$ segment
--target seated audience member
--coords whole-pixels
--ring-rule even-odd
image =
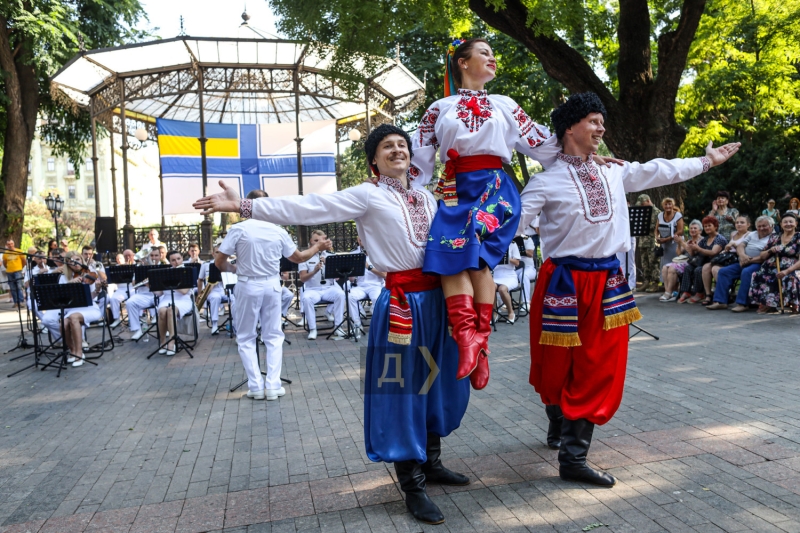
[[[715,216],[710,215],[703,218],[702,222],[706,236],[697,243],[687,242],[686,251],[692,257],[686,265],[681,282],[681,296],[676,302],[681,303],[687,302],[708,304],[712,301],[706,295],[710,295],[710,287],[704,287],[702,273],[703,265],[722,251],[727,243],[727,239],[718,233],[719,221]]]
[[[677,301],[679,294],[678,290],[681,282],[681,280],[687,265],[686,261],[678,262],[673,262],[666,265],[662,270],[662,277],[665,287],[665,294],[661,296],[660,301],[665,302]],[[702,238],[702,225],[700,221],[695,219],[689,225],[689,238],[687,242],[682,236],[678,236],[677,243],[677,253],[684,256],[688,255],[687,248],[688,243],[698,244]]]
[[[342,323],[344,314],[345,296],[344,292],[335,279],[323,279],[325,258],[330,254],[326,252],[321,252],[308,261],[298,265],[299,280],[304,284],[301,296],[301,306],[309,331],[308,339],[313,340],[317,338],[315,305],[321,301],[331,302],[333,306],[333,316],[334,326]],[[312,245],[327,239],[326,233],[321,230],[313,230],[309,241]],[[346,335],[340,326],[335,333],[340,339]]]
[[[789,307],[796,313],[800,302],[800,279],[796,271],[800,266],[800,236],[797,232],[797,218],[792,214],[787,212],[780,219],[782,232],[778,234],[773,233],[769,237],[765,250],[761,252],[760,257],[762,261],[761,267],[753,274],[749,295],[750,300],[759,304],[758,314],[776,311],[781,305],[778,283],[782,283],[783,306]]]
[[[523,303],[526,309],[530,309],[530,302],[532,297],[531,284],[536,278],[536,271],[534,259],[536,252],[536,245],[531,237],[527,235],[522,235],[525,250],[525,254],[520,259],[524,265],[524,269],[517,270],[517,275],[518,279],[523,285],[526,300]]]
[[[735,222],[735,230],[731,235],[731,237],[722,252],[728,252],[735,255],[738,246],[750,232],[750,228],[751,222],[749,216],[745,215],[738,215]],[[703,265],[702,275],[704,287],[712,287],[712,278],[717,280],[717,273],[724,265],[708,262]]]
[[[736,246],[736,252],[738,256],[738,262],[718,269],[715,274],[717,281],[713,298],[714,303],[706,308],[711,310],[726,309],[728,305],[728,294],[736,279],[740,279],[740,285],[736,299],[737,306],[732,309],[733,312],[743,312],[747,310],[749,293],[753,274],[759,269],[762,262],[760,254],[766,249],[769,237],[773,232],[772,217],[763,214],[756,221],[756,231],[748,233]]]
[[[516,268],[520,262],[520,254],[519,249],[516,243],[512,241],[508,248],[507,263],[498,264],[493,271],[493,277],[498,295],[507,309],[507,319],[509,323],[513,324],[516,318],[512,300],[509,291],[514,290],[520,286],[516,272]]]
[[[169,332],[171,342],[159,350],[159,354],[174,355],[176,347],[174,342],[176,331],[175,326],[177,321],[192,311],[192,301],[191,288],[186,289],[178,289],[171,291],[159,291],[154,294],[160,297],[158,308],[159,345],[164,346],[166,339],[166,332]],[[180,252],[173,250],[166,254],[172,268],[177,268],[182,267],[183,262],[183,258]],[[173,301],[175,306],[175,322],[173,319],[172,309]],[[174,293],[174,297],[170,293]]]

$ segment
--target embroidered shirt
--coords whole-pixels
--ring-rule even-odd
[[[537,124],[511,99],[502,95],[490,95],[485,91],[473,91],[459,88],[458,94],[436,101],[428,108],[412,138],[414,157],[411,168],[419,183],[423,186],[430,182],[433,174],[437,149],[442,163],[447,161],[447,150],[454,149],[460,156],[483,155],[497,155],[505,162],[510,162],[515,149],[537,160],[547,169],[560,149],[556,145],[556,140],[546,127]]]
[[[365,183],[335,193],[320,195],[271,197],[251,200],[252,218],[284,225],[303,224],[310,225],[355,220],[359,234],[375,268],[380,271],[391,272],[421,268],[430,225],[436,212],[436,204],[431,193],[420,186],[416,180],[411,181],[411,187],[407,190],[397,179],[381,176],[377,184]]]
[[[603,258],[630,250],[630,228],[625,193],[686,181],[709,169],[710,163],[706,157],[682,159],[657,159],[644,163],[626,163],[622,165],[598,166],[592,161],[585,162],[580,158],[561,153],[551,167],[532,178],[521,194],[522,212],[519,229],[523,231],[540,212],[539,231],[543,251],[550,257],[575,256],[585,258]]]

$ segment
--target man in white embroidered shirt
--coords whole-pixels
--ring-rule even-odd
[[[641,317],[615,254],[630,249],[629,225],[625,193],[681,182],[724,162],[739,149],[738,142],[713,149],[710,142],[704,157],[671,160],[657,159],[644,163],[625,163],[608,168],[595,166],[592,157],[603,137],[606,111],[598,96],[593,93],[575,94],[551,114],[554,129],[563,149],[554,164],[530,181],[522,193],[522,211],[520,229],[524,229],[540,211],[539,235],[549,258],[542,266],[532,301],[530,320],[531,336],[531,361],[530,382],[541,396],[550,422],[547,440],[549,447],[559,450],[559,474],[563,480],[585,482],[608,487],[616,483],[614,476],[588,468],[586,458],[595,424],[605,424],[615,413],[622,401],[628,345],[628,325]]]

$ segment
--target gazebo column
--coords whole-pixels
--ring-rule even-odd
[[[199,139],[201,152],[201,168],[203,196],[208,196],[206,143],[207,139],[205,133],[204,106],[203,93],[204,95],[204,86],[203,71],[202,67],[198,67],[198,97],[200,124],[200,135]],[[210,215],[205,215],[201,225],[201,256],[204,258],[210,258],[212,253],[213,225]]]
[[[124,80],[120,80],[120,91],[121,95],[120,112],[121,123],[122,145],[121,145],[123,165],[123,177],[125,212],[125,224],[123,227],[123,249],[130,249],[135,251],[135,230],[131,223],[130,212],[129,184],[128,173],[128,165],[127,152],[129,147],[128,142],[125,101],[125,93]]]
[[[101,217],[100,200],[101,199],[99,187],[98,163],[96,125],[96,118],[92,117],[91,122],[92,152],[92,158],[93,180],[94,188],[95,210],[96,219]]]
[[[294,70],[293,87],[295,98],[295,113],[296,135],[295,139],[297,151],[298,194],[302,196],[304,194],[303,189],[302,147],[302,140],[300,130],[300,116],[299,112],[300,108],[299,91],[299,66]],[[301,249],[305,249],[308,245],[308,227],[303,225],[298,225],[298,244]]]
[[[119,227],[118,205],[117,198],[116,172],[115,163],[115,150],[113,138],[114,133],[113,130],[113,116],[112,118],[112,126],[109,131],[110,151],[110,168],[112,189],[113,213],[115,224],[115,232],[116,232]],[[118,237],[115,235],[115,239]]]

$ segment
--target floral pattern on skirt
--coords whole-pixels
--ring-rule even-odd
[[[749,296],[751,302],[773,308],[780,308],[780,298],[778,286],[779,280],[777,276],[776,261],[776,256],[772,254],[753,275]],[[782,281],[783,303],[785,307],[800,305],[800,279],[796,270],[785,277]],[[781,270],[783,271],[796,263],[800,257],[800,234],[795,234],[789,243],[780,250],[777,255],[780,259]],[[777,246],[781,246],[780,234],[772,234],[768,240],[767,249]]]

